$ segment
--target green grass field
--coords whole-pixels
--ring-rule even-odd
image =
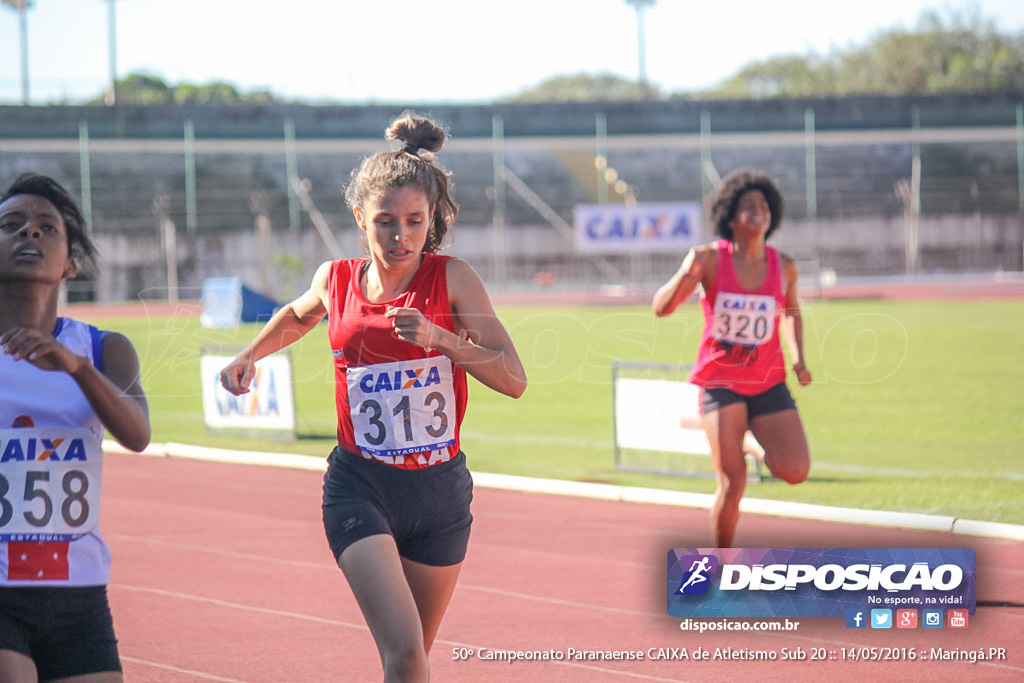
[[[815,461],[808,481],[796,487],[772,480],[748,486],[747,496],[847,507],[940,514],[995,522],[1024,523],[1024,300],[911,302],[863,301],[810,301],[804,307],[806,356],[816,381],[807,389],[790,384],[799,404]],[[561,308],[502,307],[499,312],[516,343],[531,380],[526,395],[516,402],[473,384],[462,440],[473,470],[572,480],[595,481],[706,493],[714,490],[711,479],[621,472],[614,468],[610,366],[616,360],[680,364],[693,362],[702,323],[697,305],[689,303],[668,319],[655,319],[646,307],[608,306]],[[291,347],[299,439],[289,440],[208,434],[202,417],[198,358],[201,345],[245,345],[257,331],[255,324],[227,330],[202,329],[195,314],[172,316],[88,320],[130,336],[139,351],[152,414],[154,443],[175,442],[230,448],[326,455],[335,443],[333,381],[325,328]]]

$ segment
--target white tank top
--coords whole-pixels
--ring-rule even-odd
[[[0,352],[0,429],[23,428],[78,428],[87,430],[91,437],[101,442],[105,429],[75,381],[66,373],[41,370],[25,361],[15,361],[12,356]],[[0,586],[94,586],[108,584],[111,558],[109,548],[97,528],[72,541],[0,541]],[[73,353],[86,357],[102,371],[102,334],[94,327],[70,318],[58,318],[55,338]],[[26,493],[5,485],[6,478],[0,484],[8,503]],[[4,475],[4,464],[0,461],[0,475]],[[0,459],[5,454],[0,444]],[[60,500],[52,505],[59,510]],[[42,503],[34,501],[35,510]]]

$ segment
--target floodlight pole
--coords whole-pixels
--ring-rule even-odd
[[[646,67],[646,56],[644,11],[647,7],[652,6],[656,3],[656,0],[626,0],[627,4],[634,6],[636,13],[637,20],[638,66],[638,83],[642,86],[646,86],[647,82]]]
[[[26,107],[29,103],[28,45],[27,11],[32,5],[32,0],[0,0],[4,4],[10,6],[18,12],[19,20],[20,59],[21,85],[21,104]]]
[[[105,103],[110,106],[116,104],[117,52],[116,47],[117,43],[116,32],[116,17],[115,0],[106,0],[108,7],[108,45],[109,67],[109,79],[108,90],[105,96]]]

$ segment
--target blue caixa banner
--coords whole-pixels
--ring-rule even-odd
[[[973,616],[976,605],[976,556],[970,548],[676,548],[668,552],[667,583],[667,609],[672,617],[844,617],[847,609],[898,608],[967,609]]]

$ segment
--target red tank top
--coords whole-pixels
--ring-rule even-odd
[[[361,271],[369,262],[367,258],[333,261],[329,281],[328,336],[334,359],[339,445],[344,449],[397,468],[420,469],[449,460],[459,453],[459,429],[466,410],[467,390],[465,371],[439,352],[399,340],[384,313],[392,307],[418,308],[428,320],[451,332],[456,332],[449,302],[446,272],[449,256],[425,255],[406,292],[391,301],[375,303],[365,299],[360,286]]]
[[[715,286],[701,295],[705,324],[696,362],[690,373],[689,381],[705,388],[725,388],[743,395],[757,395],[786,380],[785,361],[779,341],[779,322],[786,305],[780,259],[777,250],[766,246],[767,274],[761,286],[754,290],[746,290],[738,283],[734,267],[732,241],[721,240],[717,243],[718,261]]]

